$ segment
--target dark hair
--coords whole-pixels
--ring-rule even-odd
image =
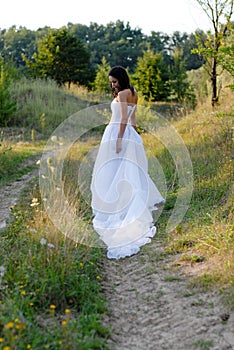
[[[130,80],[127,72],[125,68],[121,66],[114,66],[109,72],[109,76],[112,76],[118,80],[119,86],[119,91],[121,91],[125,89],[130,89],[133,95],[135,91],[132,85],[130,85]],[[114,88],[113,90],[113,95],[116,97],[117,94]]]

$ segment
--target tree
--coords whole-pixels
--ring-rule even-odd
[[[95,79],[94,82],[94,89],[95,91],[103,93],[104,92],[110,92],[110,86],[108,82],[108,72],[110,71],[111,67],[109,63],[107,62],[105,57],[102,58],[102,63],[99,65],[98,66]]]
[[[234,78],[234,24],[232,24],[232,27],[230,31],[230,34],[226,39],[224,44],[220,50],[220,64],[222,67],[223,68],[230,73],[233,78]],[[234,89],[234,84],[233,84],[229,86]]]
[[[206,60],[209,65],[209,74],[211,79],[212,89],[212,95],[211,102],[214,107],[218,102],[218,94],[217,81],[219,61],[219,54],[228,31],[230,24],[231,17],[233,13],[233,8],[234,0],[196,0],[202,8],[210,20],[213,28],[213,33],[208,31],[208,38],[205,43],[205,47],[200,44],[198,49],[193,50],[194,53],[198,53],[205,57]]]
[[[1,50],[1,54],[5,61],[9,61],[14,62],[15,67],[20,71],[23,72],[25,71],[25,62],[22,57],[22,53],[27,57],[31,58],[36,49],[36,34],[32,31],[20,26],[19,28],[13,26],[1,34],[1,41],[2,45]]]
[[[66,83],[70,86],[71,83],[78,83],[82,85],[88,85],[88,83],[92,78],[92,72],[90,69],[90,54],[86,47],[82,44],[80,40],[70,34],[66,28],[62,28],[58,30],[51,30],[48,35],[39,40],[38,45],[38,52],[33,55],[34,60],[32,61],[28,59],[24,56],[26,63],[29,68],[31,73],[34,77],[51,78],[56,81],[60,86]]]
[[[170,94],[169,83],[169,72],[168,67],[165,63],[163,59],[163,55],[160,53],[154,53],[149,50],[144,52],[143,57],[138,58],[137,67],[135,73],[132,77],[133,83],[135,86],[143,95],[148,101],[159,101],[166,100]]]
[[[185,69],[185,66],[182,55],[182,50],[176,48],[173,54],[173,64],[171,69],[170,80],[170,84],[172,92],[172,95],[174,95],[174,99],[179,102],[182,103],[184,100],[188,92],[190,87],[189,83],[187,79],[187,73]]]
[[[16,105],[15,101],[12,100],[9,89],[11,81],[11,80],[15,78],[15,72],[13,67],[8,64],[10,63],[5,63],[3,58],[0,55],[0,126],[7,126],[9,122],[11,115],[16,109]]]

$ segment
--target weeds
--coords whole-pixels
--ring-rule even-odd
[[[102,250],[80,245],[64,237],[50,222],[42,206],[37,186],[35,183],[33,193],[24,194],[24,202],[11,210],[14,220],[8,228],[1,235],[0,244],[2,255],[0,261],[1,271],[0,302],[0,349],[9,346],[10,349],[44,349],[48,348],[59,349],[106,349],[105,341],[109,334],[109,330],[101,325],[101,316],[106,310],[105,298],[100,291],[102,276],[100,260],[102,256]]]

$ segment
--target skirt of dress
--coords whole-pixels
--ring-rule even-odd
[[[127,124],[122,142],[122,151],[116,154],[116,143],[119,127],[119,123],[110,123],[106,128],[102,138],[93,170],[91,186],[92,200],[91,204],[93,212],[93,227],[107,247],[107,257],[117,259],[123,258],[137,253],[143,245],[150,242],[152,237],[156,234],[156,229],[153,223],[152,211],[157,209],[157,205],[164,203],[164,199],[151,179],[148,173],[148,163],[141,137],[130,124]]]

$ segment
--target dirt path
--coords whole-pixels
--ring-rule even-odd
[[[15,181],[7,183],[7,184],[0,188],[0,229],[4,229],[6,226],[11,214],[10,207],[11,206],[15,205],[19,199],[20,195],[22,191],[33,178],[38,175],[38,169],[34,169],[34,170],[22,176],[22,177]],[[35,164],[35,159],[33,160],[28,160],[24,162],[23,167],[29,166]]]
[[[118,261],[105,259],[104,265],[103,288],[109,302],[110,313],[104,317],[104,324],[112,327],[113,331],[109,342],[110,350],[191,350],[195,349],[214,350],[234,350],[234,313],[224,307],[219,294],[214,292],[202,292],[188,288],[188,282],[195,268],[189,267],[187,275],[181,270],[173,267],[177,257],[166,256],[163,252],[162,246],[156,236],[152,242],[141,250],[137,255]],[[17,202],[22,191],[33,178],[38,175],[38,168],[0,189],[0,228],[4,228],[10,215],[9,207]]]
[[[137,255],[118,261],[108,260],[104,262],[105,269],[104,278],[104,290],[109,301],[110,311],[109,315],[105,316],[104,323],[112,327],[113,331],[109,344],[111,350],[191,350],[195,349],[226,350],[234,349],[234,313],[225,308],[217,292],[203,292],[188,288],[189,277],[183,271],[173,268],[176,257],[171,258],[163,254],[162,247],[155,236],[155,240]],[[192,266],[189,273],[193,274]]]

